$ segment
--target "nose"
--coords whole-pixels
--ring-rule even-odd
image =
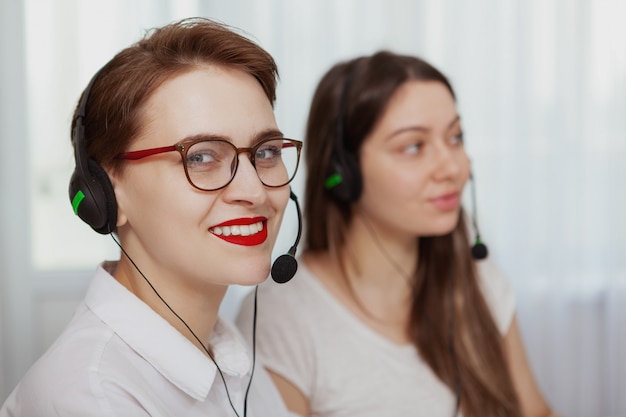
[[[266,188],[259,179],[257,172],[251,161],[251,156],[249,152],[240,152],[237,157],[237,165],[235,174],[232,180],[225,189],[225,194],[227,198],[233,201],[243,201],[252,204],[258,204],[264,201],[267,196],[267,192]]]
[[[461,159],[464,153],[458,149],[446,145],[446,144],[442,144],[437,147],[435,159],[436,158],[434,169],[434,174],[437,179],[444,180],[458,176],[462,169],[460,157]]]

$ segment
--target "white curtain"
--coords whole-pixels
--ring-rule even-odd
[[[556,410],[570,417],[626,416],[626,326],[626,128],[626,2],[622,0],[421,0],[251,0],[238,2],[165,0],[156,1],[26,0],[27,114],[31,160],[30,165],[32,214],[24,214],[33,230],[28,259],[32,259],[35,281],[51,271],[88,268],[116,251],[109,240],[95,235],[72,217],[65,186],[72,166],[68,132],[73,103],[93,72],[120,49],[139,37],[144,29],[192,14],[212,17],[245,30],[276,57],[281,75],[276,111],[279,125],[287,136],[302,137],[309,101],[319,77],[335,62],[384,48],[425,57],[449,76],[455,88],[476,180],[479,226],[494,258],[508,275],[517,293],[519,318],[529,357],[543,392]],[[282,253],[292,244],[296,217],[290,208],[275,252]],[[302,191],[303,175],[296,180],[295,192]],[[1,277],[13,287],[18,277]],[[238,297],[226,309],[232,315]]]
[[[493,34],[496,44],[486,48],[481,70],[490,75],[472,80],[472,70],[463,69],[457,83],[465,89],[461,95],[464,106],[472,107],[475,98],[480,98],[479,110],[467,121],[481,136],[472,148],[480,190],[480,214],[495,255],[517,288],[519,313],[529,355],[538,379],[554,405],[568,415],[591,416],[626,415],[626,341],[623,330],[626,326],[626,224],[623,214],[626,209],[625,180],[626,136],[626,31],[621,21],[626,14],[626,2],[578,1],[573,2],[538,2],[501,8],[497,18],[499,30]]]

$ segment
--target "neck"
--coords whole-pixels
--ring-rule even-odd
[[[415,273],[417,267],[418,241],[416,237],[404,234],[400,234],[376,225],[363,214],[357,214],[353,219],[346,238],[346,244],[340,254],[341,261],[345,265],[347,273],[363,284],[373,286],[384,286],[388,292],[390,288],[397,288],[404,293],[407,286],[412,287]]]
[[[227,286],[211,286],[211,288],[188,288],[182,285],[183,280],[162,271],[140,263],[136,261],[134,266],[127,256],[122,255],[113,277],[162,317],[201,350],[208,349],[208,340],[212,330],[217,322],[219,307],[226,291]],[[201,341],[202,345],[196,338]]]
[[[338,273],[343,279],[338,281],[338,293],[340,298],[358,317],[375,330],[396,343],[411,343],[407,330],[413,301],[413,285],[417,262],[417,249],[418,241],[416,237],[384,230],[368,220],[357,216],[353,220],[346,239],[347,244],[339,252],[340,263]]]

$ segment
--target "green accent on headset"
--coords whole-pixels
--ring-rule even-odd
[[[77,191],[79,192],[77,192],[72,200],[72,205],[75,215],[78,215],[78,209],[82,201],[85,197],[84,193],[80,190]]]
[[[341,175],[337,173],[334,173],[328,177],[325,181],[325,185],[324,183],[326,189],[331,189],[341,183],[343,179],[342,179]]]

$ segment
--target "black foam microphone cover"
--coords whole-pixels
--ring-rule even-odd
[[[471,195],[473,208],[472,213],[472,222],[476,233],[476,237],[475,242],[471,249],[472,256],[476,260],[480,260],[485,259],[488,255],[488,250],[486,245],[481,240],[477,222],[477,213],[476,200],[475,183],[473,174],[470,170]]]
[[[285,283],[292,279],[297,271],[298,264],[295,256],[302,232],[302,216],[300,206],[297,197],[293,191],[290,191],[290,199],[295,203],[297,212],[298,226],[297,236],[293,245],[286,254],[279,256],[274,262],[271,269],[271,276],[274,281],[278,283]]]
[[[481,242],[482,241],[477,240],[475,244],[472,246],[471,251],[474,259],[476,260],[480,260],[485,259],[488,255],[488,250],[486,245]]]
[[[271,275],[273,280],[278,283],[285,283],[292,279],[297,271],[298,265],[296,260],[294,256],[288,253],[280,256],[275,260],[272,266],[271,271]]]

